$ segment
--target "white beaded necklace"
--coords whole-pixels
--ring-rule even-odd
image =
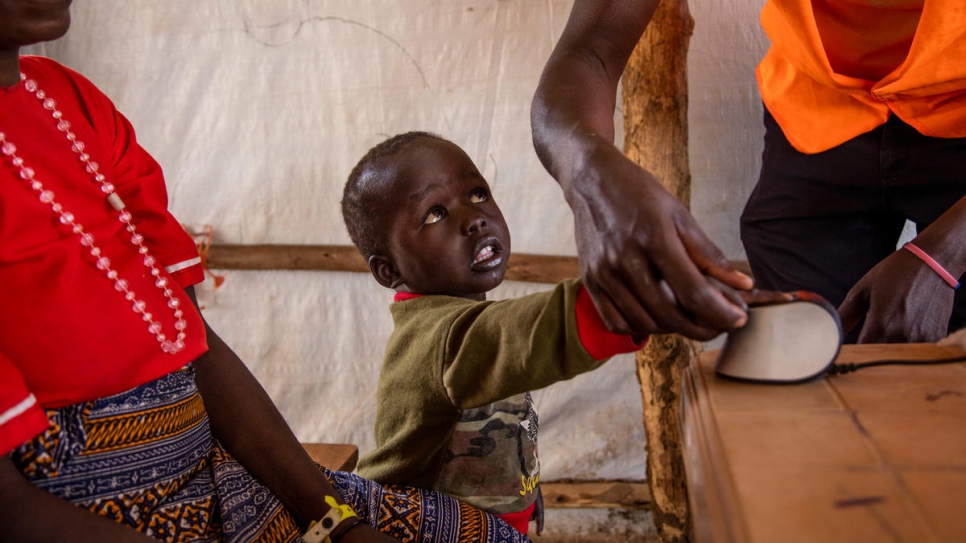
[[[45,188],[35,177],[34,170],[25,164],[23,158],[18,155],[16,146],[0,130],[0,152],[11,159],[13,166],[19,169],[19,177],[38,194],[40,201],[50,206],[62,224],[71,228],[73,233],[78,235],[81,246],[88,249],[96,267],[132,305],[132,310],[148,324],[147,330],[156,337],[162,352],[169,354],[175,354],[183,349],[187,323],[184,319],[179,300],[168,286],[168,279],[162,276],[155,259],[143,243],[144,239],[136,230],[131,213],[125,210],[125,205],[115,191],[113,186],[99,170],[99,165],[84,152],[85,146],[70,129],[71,123],[63,118],[63,113],[56,108],[56,102],[40,89],[35,80],[29,79],[21,72],[21,80],[25,89],[39,100],[43,108],[50,112],[58,130],[64,134],[71,149],[77,156],[83,169],[106,196],[107,201],[118,213],[118,217],[131,235],[130,241],[143,257],[143,264],[155,279],[155,285],[167,299],[167,305],[175,317],[174,327],[177,331],[176,339],[172,342],[162,332],[162,326],[147,309],[147,304],[131,290],[128,281],[122,278],[112,266],[110,260],[95,243],[94,237],[56,200],[53,192]]]

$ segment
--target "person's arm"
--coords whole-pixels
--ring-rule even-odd
[[[8,453],[47,429],[50,424],[45,410],[41,408],[17,366],[0,351],[0,542],[60,542],[68,539],[80,542],[99,542],[108,541],[145,543],[149,540],[131,528],[123,526],[78,507],[34,485],[19,471]]]
[[[531,117],[535,149],[546,169],[559,183],[574,214],[576,240],[582,276],[600,314],[611,330],[640,337],[656,332],[677,332],[696,339],[708,339],[744,324],[746,317],[743,305],[730,302],[721,289],[752,289],[752,279],[737,271],[703,232],[686,208],[671,195],[651,173],[633,163],[613,143],[617,87],[624,68],[658,4],[658,0],[576,0],[565,29],[544,70],[533,101]],[[715,288],[706,277],[718,278],[720,288]]]
[[[101,543],[108,541],[120,543],[145,543],[156,541],[127,526],[122,525],[78,507],[48,492],[34,486],[18,471],[9,457],[5,455],[0,458],[0,533],[3,541],[15,543],[58,543],[63,541]]]
[[[935,342],[945,337],[953,306],[955,290],[921,259],[906,249],[899,249],[870,270],[850,291],[839,309],[844,331],[855,327],[864,316],[865,320],[858,338],[858,343],[921,342]],[[966,198],[963,198],[920,233],[912,242],[931,257],[957,280],[966,272]]]
[[[516,394],[539,389],[598,368],[613,356],[638,350],[642,345],[631,336],[608,332],[579,278],[563,280],[550,290],[498,301],[455,304],[407,323],[403,337],[407,339],[422,332],[437,339],[443,346],[425,359],[432,361],[438,352],[441,366],[428,365],[426,371],[437,375],[441,373],[443,386],[450,401],[457,407],[463,409],[485,405]],[[399,372],[396,378],[405,378],[406,372]]]
[[[195,362],[196,383],[207,410],[213,434],[238,461],[276,495],[305,531],[310,521],[321,519],[330,507],[324,501],[326,495],[332,496],[341,503],[341,498],[305,451],[268,395],[240,359],[206,323],[209,351]],[[359,541],[390,542],[395,540],[377,532],[367,525],[360,525],[346,534],[340,541],[347,543]],[[196,303],[193,286],[185,290]],[[320,402],[337,401],[337,398],[320,399]]]

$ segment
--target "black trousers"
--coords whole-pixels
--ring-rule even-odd
[[[918,230],[924,229],[966,194],[966,140],[925,137],[893,115],[886,124],[827,151],[807,156],[793,148],[770,113],[765,109],[766,134],[759,180],[741,216],[741,237],[757,284],[762,288],[787,291],[808,290],[819,294],[838,307],[852,286],[883,258],[894,252],[906,218],[915,223]],[[957,290],[949,331],[966,326],[966,287]]]

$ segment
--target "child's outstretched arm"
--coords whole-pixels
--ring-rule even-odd
[[[433,335],[447,339],[441,354],[443,384],[450,399],[457,407],[464,408],[480,406],[512,395],[542,388],[596,368],[612,356],[637,350],[643,346],[630,335],[611,332],[596,310],[588,292],[579,280],[571,279],[558,284],[554,289],[514,299],[472,304],[450,310],[448,315],[440,314],[436,326],[441,327]],[[406,332],[415,335],[428,332],[423,329]],[[418,327],[428,322],[420,320]]]

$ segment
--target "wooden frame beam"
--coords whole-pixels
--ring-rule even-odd
[[[228,270],[296,270],[370,272],[368,266],[354,246],[342,245],[233,245],[211,244],[205,252],[209,269]],[[566,278],[579,276],[579,265],[576,257],[514,253],[510,256],[507,280],[544,283],[556,283]]]
[[[268,244],[250,245],[214,244],[201,250],[206,255],[208,268],[220,270],[287,270],[369,272],[368,266],[354,246],[344,245],[272,245]],[[515,253],[510,255],[507,280],[553,284],[564,279],[579,276],[578,257]],[[737,268],[750,274],[747,262],[737,261],[731,263]]]
[[[590,481],[579,481],[562,480],[558,481],[541,481],[540,486],[546,508],[558,508],[569,509],[582,508],[602,508],[623,510],[650,509],[652,505],[651,493],[646,482],[612,480]]]

